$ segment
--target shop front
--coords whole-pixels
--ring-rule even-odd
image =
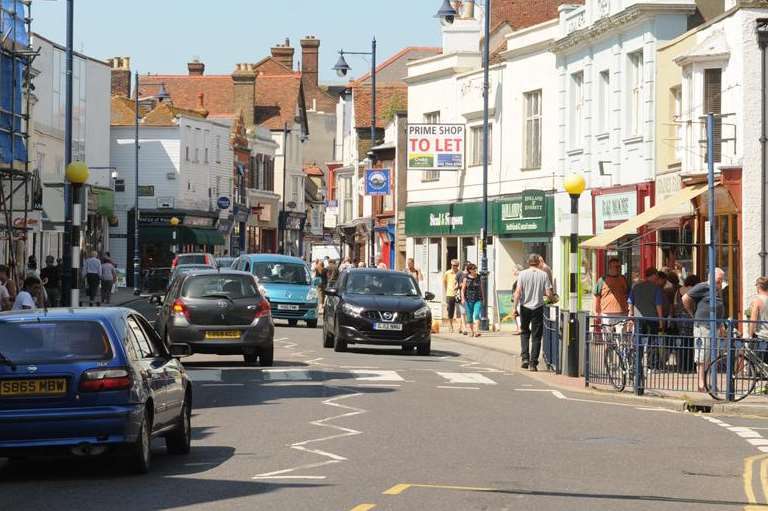
[[[303,235],[304,229],[306,222],[306,213],[301,212],[283,211],[279,217],[279,227],[283,237],[281,254],[297,257],[303,257],[303,246],[304,242]]]
[[[276,253],[278,249],[278,208],[279,196],[271,192],[248,190],[248,196],[249,214],[245,224],[246,231],[243,235],[245,239],[245,250],[249,253]]]
[[[213,253],[221,250],[228,245],[224,235],[218,231],[218,219],[215,213],[209,214],[201,212],[194,212],[175,210],[158,210],[154,211],[141,211],[139,239],[142,262],[142,268],[161,267],[170,267],[174,257],[178,253],[204,252]],[[133,252],[133,237],[129,235],[129,254]],[[174,226],[171,222],[171,218],[178,218],[179,224]],[[128,258],[129,263],[128,274],[132,273],[132,260]]]

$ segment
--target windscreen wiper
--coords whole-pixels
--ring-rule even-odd
[[[8,358],[1,352],[0,353],[0,364],[6,365],[10,367],[13,371],[16,371],[16,364]]]
[[[201,297],[202,298],[216,298],[225,299],[232,303],[234,303],[234,302],[231,297],[225,294],[208,294]]]

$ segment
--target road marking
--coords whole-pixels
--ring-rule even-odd
[[[340,368],[345,369],[378,369],[378,367],[374,366],[339,366]]]
[[[309,371],[301,369],[280,370],[276,370],[272,370],[264,371],[264,375],[266,380],[274,381],[279,380],[292,380],[290,381],[302,380],[306,381],[312,379]]]
[[[768,446],[768,439],[762,438],[754,438],[752,439],[747,439],[747,443],[748,441],[751,445],[758,446]]]
[[[457,386],[456,386],[438,386],[435,388],[444,389],[457,389],[476,390],[480,390],[480,388],[478,387]]]
[[[323,357],[319,357],[311,360],[307,360],[306,363],[309,364],[316,364],[320,361],[325,359]]]
[[[744,491],[748,501],[749,505],[744,507],[744,511],[749,511],[761,509],[765,509],[764,505],[758,501],[755,490],[754,481],[754,467],[756,462],[760,461],[760,472],[759,472],[761,487],[766,496],[768,496],[768,461],[768,455],[757,455],[745,458],[744,463],[743,483]]]
[[[222,381],[222,370],[210,369],[188,369],[187,374],[191,382],[216,381]]]
[[[379,384],[371,383],[369,384],[358,384],[354,386],[359,387],[372,388],[370,387],[379,388],[397,388],[402,386],[399,384]]]
[[[439,489],[444,490],[467,491],[477,491],[488,492],[497,491],[493,488],[481,487],[455,486],[451,485],[414,484],[402,484],[402,483],[394,486],[383,492],[384,495],[396,496],[400,495],[410,488],[416,488]]]
[[[370,511],[370,510],[375,508],[377,506],[374,504],[361,504],[351,509],[353,510],[350,511]]]
[[[357,369],[350,372],[356,375],[355,379],[359,381],[396,381],[401,382],[405,381],[396,371],[388,370],[380,370],[376,371],[372,370],[363,370]]]
[[[332,424],[330,422],[363,414],[368,410],[338,403],[338,401],[365,395],[361,393],[352,393],[338,396],[322,401],[324,405],[350,411],[341,414],[312,421],[308,424],[320,427],[332,429],[340,433],[332,435],[298,442],[291,444],[290,448],[328,458],[326,461],[308,464],[256,475],[252,479],[274,478],[278,476],[284,477],[297,471],[317,468],[328,465],[347,461],[346,457],[326,451],[309,448],[308,445],[362,434],[361,431]]]
[[[441,372],[435,372],[440,376],[448,380],[448,383],[455,384],[469,383],[491,385],[496,385],[496,382],[478,373],[463,373]]]
[[[546,392],[550,393],[557,398],[563,400],[570,400],[572,399],[567,397],[561,392],[557,390],[547,389],[532,389],[526,388],[524,389],[514,389],[515,391],[526,392]]]
[[[267,480],[281,480],[279,479],[288,480],[297,480],[301,479],[308,480],[322,480],[326,479],[326,476],[296,476],[286,475],[284,476],[269,476],[255,477],[252,479]]]

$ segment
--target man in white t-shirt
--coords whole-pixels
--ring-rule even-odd
[[[41,289],[42,285],[40,280],[34,277],[26,277],[23,288],[18,294],[13,306],[13,311],[26,310],[33,310],[37,308],[37,305],[35,301],[35,297],[39,297],[41,294]]]
[[[5,285],[0,282],[0,311],[7,311],[11,309],[11,304],[10,295]]]

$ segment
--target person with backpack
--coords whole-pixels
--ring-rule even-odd
[[[629,286],[626,279],[621,273],[621,263],[618,258],[614,257],[608,260],[608,270],[605,276],[601,277],[596,284],[594,291],[595,303],[595,312],[602,325],[606,325],[612,327],[628,315],[628,306]]]

